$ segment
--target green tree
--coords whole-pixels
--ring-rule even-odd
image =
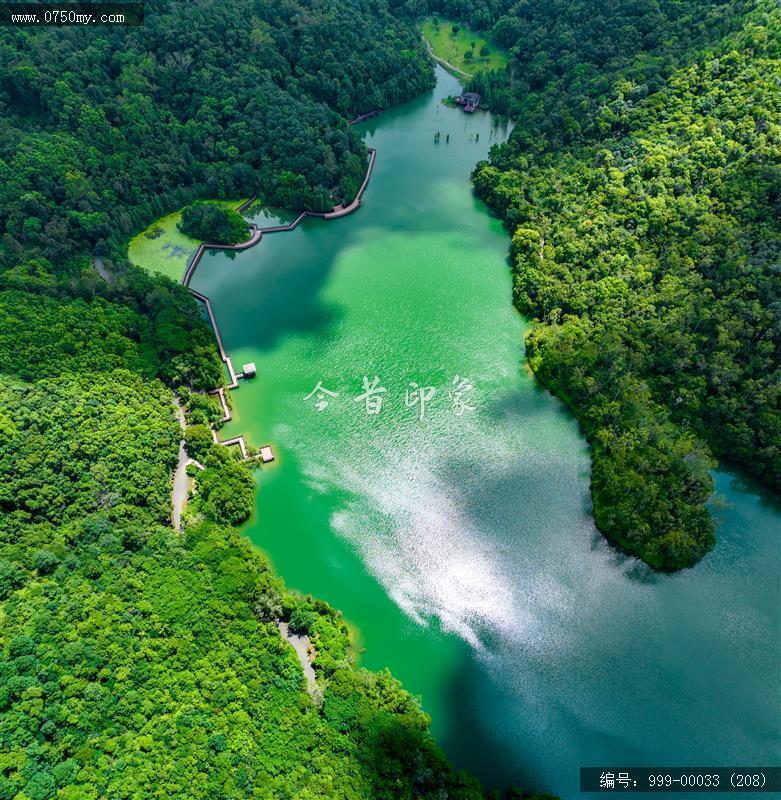
[[[181,231],[190,237],[203,241],[227,244],[233,244],[243,242],[249,238],[247,223],[239,213],[220,205],[207,202],[198,202],[187,207],[183,210],[181,220],[178,226]]]

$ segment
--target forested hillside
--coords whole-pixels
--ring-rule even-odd
[[[148,0],[144,28],[0,29],[0,735],[0,800],[96,800],[100,798],[479,798],[484,794],[473,778],[454,772],[428,734],[428,718],[389,675],[354,670],[348,660],[347,626],[326,604],[291,594],[231,525],[247,519],[255,500],[251,471],[227,449],[213,444],[206,424],[219,415],[212,401],[199,392],[224,380],[211,332],[187,290],[129,267],[119,246],[158,215],[197,198],[252,195],[298,209],[327,207],[353,192],[365,169],[366,149],[346,121],[355,114],[403,100],[431,84],[431,71],[412,23],[392,18],[384,2],[171,2]],[[173,412],[176,393],[188,416],[187,446],[204,464],[183,533],[170,525],[171,477],[181,432]],[[309,635],[317,651],[315,664],[321,695],[312,702],[295,655],[278,633],[277,619]],[[107,281],[89,264],[93,253],[104,254]]]
[[[171,469],[175,463],[179,431],[171,413],[172,393],[161,384],[123,368],[104,373],[78,372],[28,383],[5,376],[0,386],[0,592],[3,654],[0,666],[0,795],[4,799],[184,798],[313,797],[366,798],[433,797],[482,798],[477,783],[451,771],[427,733],[427,717],[389,675],[354,671],[347,661],[347,631],[341,619],[324,604],[289,595],[264,561],[237,532],[214,523],[236,499],[232,491],[198,506],[204,517],[179,534],[168,525]],[[316,670],[325,690],[320,708],[309,699],[294,651],[280,637],[274,620],[288,618],[310,635],[317,649]],[[213,444],[200,454],[210,475],[247,469]]]
[[[289,208],[326,210],[345,197],[351,200],[366,170],[366,150],[358,135],[346,124],[349,117],[410,98],[431,84],[432,73],[413,25],[393,19],[384,1],[370,5],[354,0],[305,3],[282,0],[175,3],[168,0],[148,0],[143,27],[88,30],[78,27],[4,29],[0,36],[0,234],[4,234],[3,252],[35,244],[44,256],[60,260],[94,246],[113,235],[122,240],[164,212],[177,208],[196,197],[237,197],[259,192],[262,199]]]
[[[676,68],[694,59],[729,33],[740,28],[748,10],[755,4],[750,0],[613,0],[574,2],[570,0],[491,0],[445,0],[444,6],[460,18],[469,19],[491,35],[494,40],[512,54],[513,62],[508,70],[478,75],[471,84],[495,110],[509,113],[522,123],[515,136],[537,146],[548,141],[571,142],[583,134],[618,80],[629,80],[647,94],[660,89]]]
[[[715,456],[737,463],[777,488],[781,485],[781,301],[779,285],[781,234],[781,13],[776,2],[731,2],[529,3],[481,5],[471,9],[516,56],[508,71],[475,84],[489,99],[519,115],[513,135],[473,176],[478,194],[503,216],[511,232],[516,303],[538,321],[526,339],[530,363],[543,382],[570,405],[586,430],[594,452],[592,487],[596,520],[601,530],[657,567],[678,568],[693,564],[714,545],[713,522],[704,504],[713,487],[708,471]]]

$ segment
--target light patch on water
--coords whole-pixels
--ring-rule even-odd
[[[388,409],[397,424],[374,429],[363,415],[349,407],[338,413],[339,439],[331,438],[322,420],[311,426],[275,425],[275,439],[283,449],[299,454],[302,480],[309,490],[325,497],[350,497],[331,513],[330,526],[339,536],[348,541],[394,603],[415,623],[426,627],[435,617],[444,629],[461,637],[489,662],[506,647],[522,647],[528,659],[554,667],[568,649],[573,631],[583,624],[583,600],[576,589],[579,581],[561,582],[555,567],[561,556],[558,538],[535,529],[557,524],[537,518],[536,504],[519,506],[508,519],[505,489],[531,478],[540,483],[578,472],[578,459],[561,452],[552,459],[539,428],[552,419],[528,415],[521,419],[509,412],[516,400],[486,382],[487,397],[501,397],[473,413],[457,419],[442,411],[422,425],[399,415],[404,409]],[[486,494],[487,485],[499,487]]]
[[[458,634],[478,650],[482,649],[480,630],[485,627],[499,632],[508,625],[508,610],[515,606],[512,586],[490,546],[480,532],[471,526],[459,501],[427,466],[399,458],[379,476],[354,469],[343,469],[340,480],[357,498],[349,507],[334,514],[331,522],[335,530],[358,547],[368,568],[382,583],[388,594],[409,617],[423,625],[434,616],[438,617],[443,628]]]

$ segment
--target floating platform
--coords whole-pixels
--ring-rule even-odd
[[[262,463],[266,463],[273,462],[275,458],[272,448],[268,445],[267,445],[260,448],[260,458]]]

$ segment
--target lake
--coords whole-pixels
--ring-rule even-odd
[[[780,761],[781,507],[762,489],[729,470],[716,472],[718,545],[696,568],[672,575],[657,574],[610,546],[595,529],[590,509],[588,444],[565,406],[539,386],[524,364],[523,337],[527,322],[512,309],[507,232],[471,194],[469,172],[509,131],[506,123],[482,111],[470,116],[440,101],[460,88],[454,78],[440,69],[435,91],[359,126],[378,155],[362,209],[336,221],[308,220],[292,232],[267,235],[258,246],[237,255],[212,251],[199,266],[192,286],[211,297],[225,344],[236,366],[254,360],[259,375],[234,392],[235,418],[221,436],[243,433],[256,445],[273,443],[279,461],[258,474],[257,513],[245,530],[291,587],[329,601],[354,628],[362,666],[391,670],[431,715],[433,733],[457,766],[472,770],[489,786],[519,785],[577,797],[579,766],[769,765]],[[361,400],[366,377],[368,389],[386,390]]]

